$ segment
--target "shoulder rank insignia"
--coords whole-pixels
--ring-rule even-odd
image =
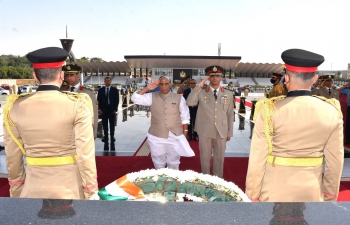
[[[313,95],[313,97],[315,97],[328,103],[329,104],[330,104],[338,110],[340,118],[341,120],[343,117],[343,115],[341,109],[340,103],[337,99],[333,98],[328,99],[322,96]]]
[[[78,93],[66,91],[59,92],[65,94],[69,97],[68,98],[74,101],[82,101],[83,103],[87,105],[92,115],[92,119],[94,114],[93,110],[92,101],[88,94],[84,93]]]

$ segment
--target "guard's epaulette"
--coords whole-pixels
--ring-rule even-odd
[[[338,110],[340,117],[341,120],[343,117],[343,115],[341,109],[340,102],[336,99],[334,98],[328,99],[322,96],[313,95],[313,97],[315,97],[325,102],[330,104]]]
[[[285,96],[287,95],[280,95],[282,96],[278,96],[270,98],[268,99],[270,100],[274,103],[287,97]]]
[[[255,108],[253,121],[256,122],[257,117],[260,111],[262,110],[262,114],[264,125],[264,132],[268,143],[268,147],[269,155],[272,151],[272,140],[271,136],[273,133],[272,119],[271,119],[274,112],[275,108],[274,104],[278,101],[283,99],[287,97],[284,95],[282,95],[277,97],[260,99],[256,104]]]
[[[66,94],[69,98],[70,99],[74,101],[81,101],[85,103],[88,107],[92,115],[92,119],[94,114],[92,103],[92,101],[88,94],[84,93],[80,93],[65,91],[63,91],[59,93]]]
[[[22,97],[27,96],[32,94],[33,92],[32,93],[28,92],[26,92],[19,95],[19,97]]]
[[[77,97],[78,93],[74,92],[66,91],[62,91],[59,93],[61,93],[65,94],[69,96],[73,96],[76,97],[77,100]]]

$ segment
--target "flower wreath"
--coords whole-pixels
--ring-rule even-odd
[[[198,173],[190,170],[184,171],[174,170],[165,168],[163,169],[149,169],[136,172],[130,173],[109,184],[98,192],[99,197],[103,200],[123,201],[128,200],[154,201],[167,202],[191,201],[202,202],[250,202],[250,200],[238,186],[231,182],[226,181],[216,176]]]

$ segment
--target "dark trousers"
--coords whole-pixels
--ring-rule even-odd
[[[345,141],[348,143],[350,143],[350,106],[347,106],[346,120],[345,131]]]
[[[104,134],[105,137],[108,137],[108,123],[109,121],[110,132],[110,136],[114,136],[115,126],[115,115],[112,110],[113,109],[109,109],[108,108],[107,113],[103,112],[102,117],[102,122]]]
[[[197,112],[197,106],[196,109],[191,109],[190,112],[190,123],[188,127],[188,131],[189,137],[190,139],[195,138],[197,137],[197,133],[198,132],[194,131],[195,125],[196,116]]]

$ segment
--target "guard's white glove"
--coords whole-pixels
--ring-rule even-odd
[[[98,194],[98,192],[94,193],[89,199],[90,200],[100,200],[100,198]]]

